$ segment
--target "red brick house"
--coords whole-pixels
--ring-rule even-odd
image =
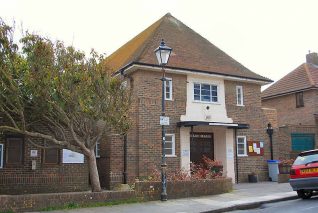
[[[318,139],[317,135],[318,109],[318,54],[314,52],[306,55],[306,63],[304,63],[262,92],[262,105],[265,107],[275,108],[277,110],[278,122],[280,129],[281,137],[280,152],[285,154],[286,157],[294,157],[294,155],[303,150],[307,150],[316,148]]]
[[[270,122],[277,127],[276,110],[263,109],[261,103],[261,86],[268,84],[271,80],[252,72],[194,31],[172,16],[167,14],[124,45],[106,59],[105,65],[114,71],[114,76],[123,78],[132,95],[132,105],[131,110],[132,128],[126,137],[122,138],[114,134],[109,134],[97,147],[98,167],[102,186],[106,188],[112,188],[123,181],[124,177],[128,176],[128,182],[132,182],[137,178],[141,179],[149,175],[155,167],[159,167],[161,160],[161,127],[159,123],[159,118],[161,111],[161,69],[157,64],[154,50],[159,46],[161,39],[165,39],[167,45],[173,48],[166,70],[166,74],[169,79],[165,90],[166,115],[170,117],[170,124],[167,128],[165,151],[167,155],[168,170],[173,171],[190,168],[190,162],[199,162],[203,155],[222,162],[226,175],[240,182],[247,181],[247,175],[252,172],[258,172],[260,180],[268,180],[267,164],[265,160],[270,159],[269,141],[265,126]],[[43,150],[29,143],[25,143],[23,137],[16,135],[0,135],[0,194],[18,194],[25,193],[67,191],[80,191],[88,189],[89,183],[87,166],[83,156],[57,149]]]
[[[137,177],[142,178],[150,174],[153,167],[161,164],[161,128],[159,122],[159,118],[161,111],[161,68],[158,66],[154,51],[159,46],[161,39],[164,39],[167,45],[173,48],[169,61],[165,69],[169,81],[166,85],[165,97],[166,109],[166,115],[170,117],[170,124],[167,128],[167,145],[166,149],[168,166],[169,170],[189,169],[191,162],[197,162],[204,155],[214,159],[222,161],[226,175],[240,181],[247,181],[247,174],[251,172],[258,172],[261,180],[268,180],[266,160],[270,158],[269,140],[265,130],[269,121],[276,125],[275,110],[263,110],[261,104],[261,86],[273,81],[249,70],[197,33],[169,14],[167,14],[124,45],[106,59],[105,65],[112,69],[115,76],[120,76],[125,79],[127,87],[132,91],[132,115],[133,125],[127,137],[127,172],[130,182]],[[100,170],[102,178],[109,181],[108,187],[112,187],[116,183],[121,181],[124,169],[124,153],[123,144],[116,140],[109,140],[101,146],[100,168],[107,164],[107,170]]]

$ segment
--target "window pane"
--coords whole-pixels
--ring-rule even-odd
[[[7,163],[20,163],[18,164],[22,163],[23,149],[23,139],[21,138],[7,138],[7,143],[6,148],[7,152]]]
[[[212,97],[212,102],[218,102],[218,98],[216,97]]]
[[[172,149],[165,149],[165,154],[168,155],[172,155],[173,153]]]
[[[164,82],[165,86],[165,99],[171,99],[171,94],[172,90],[171,92],[172,87],[171,89],[172,81],[168,79],[166,79],[168,80]]]
[[[170,142],[166,143],[168,142],[165,143],[165,148],[170,148],[171,150],[172,146],[172,143]]]
[[[44,152],[44,163],[53,164],[58,164],[59,162],[59,149],[57,148],[48,148],[50,149],[45,149]]]
[[[165,136],[166,142],[171,142],[172,140],[172,136],[171,135],[167,135]]]
[[[194,84],[194,100],[200,100],[200,84]]]

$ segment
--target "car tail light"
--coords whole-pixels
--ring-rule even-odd
[[[290,171],[290,175],[296,175],[296,170],[295,169],[291,169]]]

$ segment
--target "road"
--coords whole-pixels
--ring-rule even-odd
[[[251,213],[255,212],[260,213],[299,213],[303,212],[310,213],[317,213],[318,211],[318,196],[315,196],[308,200],[304,200],[300,199],[268,204],[264,204],[260,207],[256,209],[244,210],[233,211],[230,213],[247,213],[245,212]]]

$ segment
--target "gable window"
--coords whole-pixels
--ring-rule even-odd
[[[98,141],[95,146],[95,156],[96,158],[100,158],[100,144]]]
[[[240,156],[247,156],[247,151],[246,136],[237,136],[237,155]]]
[[[12,164],[17,165],[22,164],[23,160],[23,138],[21,137],[7,137],[6,140],[6,164],[8,165]]]
[[[43,149],[43,163],[46,164],[59,164],[60,162],[60,149],[56,148],[45,148],[47,149]]]
[[[217,103],[218,101],[218,89],[217,85],[203,84],[198,83],[194,83],[194,100],[197,101],[208,102],[212,102]]]
[[[165,153],[167,157],[172,156],[170,157],[175,156],[175,134],[166,134],[165,137],[166,138],[165,145]]]
[[[244,106],[243,99],[243,87],[241,86],[236,86],[236,94],[237,100],[236,98],[237,102],[237,106]]]
[[[296,94],[296,108],[304,107],[303,92],[299,92],[297,93]]]
[[[165,92],[165,100],[172,100],[172,79],[170,78],[166,78],[166,81],[164,82]]]
[[[3,144],[0,144],[0,168],[3,168]]]

